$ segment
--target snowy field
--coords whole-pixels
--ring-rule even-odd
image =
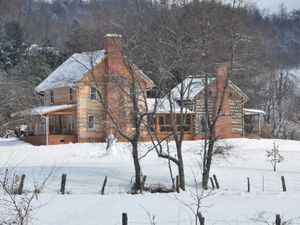
[[[134,175],[133,160],[132,160],[128,143],[117,143],[114,152],[106,152],[104,143],[73,144],[50,146],[33,146],[14,139],[0,139],[0,168],[8,167],[16,170],[18,174],[26,174],[25,185],[26,190],[32,189],[32,181],[41,179],[54,167],[56,171],[49,181],[51,181],[34,203],[35,206],[43,206],[34,211],[30,224],[47,225],[100,225],[110,225],[121,224],[123,212],[127,213],[129,224],[151,224],[149,217],[155,216],[154,222],[158,225],[171,224],[189,225],[195,223],[195,217],[192,211],[196,209],[195,202],[196,184],[201,188],[201,179],[199,165],[200,159],[199,152],[203,143],[199,141],[190,141],[184,142],[184,159],[187,191],[179,193],[131,195],[127,193]],[[270,223],[275,221],[275,214],[280,214],[286,219],[293,219],[293,224],[300,224],[300,142],[282,140],[268,140],[230,139],[225,141],[234,147],[229,158],[225,159],[216,159],[212,168],[211,175],[216,174],[220,185],[220,189],[203,193],[208,197],[202,199],[200,210],[205,218],[207,224],[263,224],[252,221],[258,213],[265,212],[265,217]],[[143,175],[147,176],[146,185],[161,184],[171,188],[171,181],[167,161],[156,157],[155,152],[150,152],[146,157],[142,158],[141,163]],[[274,141],[279,147],[280,152],[284,157],[284,161],[277,166],[277,172],[273,171],[271,163],[267,161],[266,150],[271,150]],[[66,195],[59,194],[61,174],[67,174]],[[108,179],[104,197],[99,195],[105,175]],[[139,147],[141,151],[141,155],[149,149],[150,143],[142,143]],[[281,176],[285,177],[287,192],[282,192]],[[250,177],[251,189],[250,194],[247,191],[247,177]],[[175,144],[171,141],[170,146],[175,151]],[[175,165],[172,173],[177,174]]]

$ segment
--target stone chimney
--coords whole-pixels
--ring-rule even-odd
[[[228,138],[232,137],[232,126],[230,112],[230,107],[228,95],[228,88],[230,87],[227,87],[225,96],[224,97],[221,114],[222,115],[218,117],[216,124],[215,131],[215,136],[221,138]],[[228,73],[227,65],[218,65],[216,69],[217,80],[216,83],[216,100],[214,106],[214,111],[215,115],[216,115],[220,105],[221,100],[225,86],[226,80]]]
[[[122,67],[123,63],[122,54],[122,43],[121,41],[122,37],[121,35],[113,34],[108,34],[104,36],[105,46],[105,51],[107,55],[107,73],[111,75],[118,75],[122,73]]]

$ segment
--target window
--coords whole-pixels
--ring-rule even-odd
[[[249,115],[245,115],[244,118],[244,122],[247,123],[251,123],[251,116]]]
[[[72,102],[72,88],[70,88],[69,91],[69,102]]]
[[[131,86],[129,89],[129,97],[130,101],[133,101],[133,90]]]
[[[132,120],[132,128],[135,129],[136,129],[136,125],[134,120]]]
[[[67,117],[68,123],[68,130],[74,130],[75,128],[75,123],[74,116],[69,116]]]
[[[53,104],[53,90],[51,90],[50,93],[50,104]]]
[[[159,115],[159,125],[165,125],[165,116],[163,115]]]
[[[52,134],[55,132],[55,117],[49,117],[49,133]]]
[[[94,129],[95,127],[94,115],[89,115],[88,118],[88,129]]]
[[[201,133],[202,133],[206,131],[206,122],[204,117],[202,116],[200,119],[200,130],[199,128],[200,132]]]
[[[190,125],[191,123],[191,115],[186,115],[186,124]]]
[[[155,115],[150,115],[148,118],[148,122],[150,126],[151,131],[154,132],[156,123],[156,119]]]
[[[91,100],[96,100],[96,88],[95,87],[91,87]]]

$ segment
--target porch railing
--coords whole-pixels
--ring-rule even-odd
[[[171,125],[157,125],[157,132],[160,133],[168,133],[173,131],[173,129]],[[175,126],[177,127],[177,131],[181,131],[179,130],[183,129],[185,133],[190,134],[192,134],[192,125],[186,125],[183,127],[182,128],[178,125],[179,126]],[[156,128],[154,125],[151,129],[153,133],[155,128],[156,130]]]

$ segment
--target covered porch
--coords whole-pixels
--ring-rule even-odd
[[[47,106],[39,107],[28,110],[23,111],[12,114],[12,117],[21,117],[19,124],[18,135],[19,139],[25,142],[35,145],[52,145],[59,144],[74,143],[78,142],[77,127],[76,123],[77,119],[77,104],[67,105]]]
[[[253,109],[247,109],[245,108],[243,109],[244,113],[244,136],[248,138],[260,138],[261,130],[261,117],[267,113],[263,112],[265,111]]]
[[[184,140],[194,140],[194,132],[193,121],[194,112],[184,107],[181,108],[176,102],[165,97],[164,98],[158,99],[151,98],[147,98],[148,113],[149,113],[147,120],[148,125],[150,125],[151,130],[153,134],[156,133],[159,139],[161,139],[167,136],[173,132],[172,121],[171,115],[176,119],[176,128],[178,132],[180,129],[184,129]],[[185,118],[185,124],[183,128],[180,127],[180,119],[181,113]],[[171,105],[170,103],[171,100]]]
[[[148,124],[151,125],[151,130],[154,134],[155,131],[157,135],[160,139],[165,137],[173,131],[171,117],[169,113],[158,113],[149,118],[148,116]],[[182,128],[184,131],[184,140],[192,140],[194,139],[193,128],[193,113],[183,114],[186,118],[186,122],[185,126]],[[178,132],[179,132],[181,128],[180,125],[180,115],[181,114],[177,113],[173,116],[176,116],[176,128]]]

